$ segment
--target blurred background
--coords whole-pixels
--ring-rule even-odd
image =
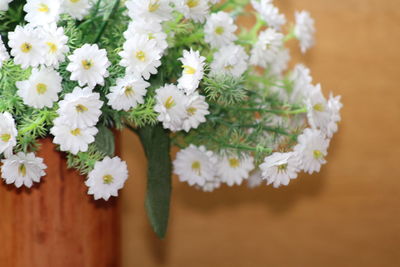
[[[175,176],[169,232],[165,241],[158,240],[149,227],[144,207],[146,161],[140,144],[135,135],[128,132],[123,132],[122,157],[127,159],[131,174],[122,196],[123,266],[175,266],[221,266],[400,266],[400,85],[400,1],[395,0],[277,0],[275,2],[290,21],[294,21],[294,10],[308,9],[316,20],[317,34],[317,46],[304,56],[300,55],[296,41],[291,42],[293,62],[302,62],[311,68],[314,81],[322,84],[325,95],[331,91],[341,95],[345,106],[342,113],[343,117],[339,132],[332,141],[328,163],[318,175],[303,175],[291,183],[287,188],[275,189],[264,186],[251,190],[245,186],[230,188],[225,187],[213,193],[204,193],[178,182]],[[252,21],[241,21],[242,24],[250,25]]]

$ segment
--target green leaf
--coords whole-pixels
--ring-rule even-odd
[[[163,129],[162,125],[158,124],[155,126],[148,126],[138,129],[138,133],[141,139],[148,161],[148,181],[147,188],[146,207],[149,219],[155,233],[162,239],[165,237],[168,225],[171,193],[172,188],[171,183],[171,168],[170,145],[170,139],[168,133]]]
[[[113,132],[105,126],[102,125],[98,127],[99,131],[95,139],[95,145],[99,151],[105,154],[110,157],[113,157],[115,154],[115,140]]]

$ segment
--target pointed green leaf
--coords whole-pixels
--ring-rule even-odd
[[[171,193],[171,169],[170,146],[170,139],[168,133],[163,129],[162,125],[159,124],[155,126],[147,126],[138,130],[148,161],[148,178],[146,202],[146,207],[149,219],[153,229],[159,238],[164,238],[167,230],[169,217],[169,212]]]
[[[115,140],[114,135],[112,131],[106,127],[102,125],[101,124],[98,128],[98,132],[95,138],[95,144],[97,148],[100,152],[102,152],[108,156],[113,157],[115,154]]]

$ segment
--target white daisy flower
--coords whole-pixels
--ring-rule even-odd
[[[139,18],[148,21],[162,22],[170,20],[172,16],[171,15],[172,9],[170,6],[170,0],[139,0],[141,1],[133,0],[128,0],[126,3],[129,13],[130,18],[134,20],[139,19]]]
[[[116,86],[111,87],[110,90],[111,92],[106,96],[108,100],[108,105],[110,105],[113,109],[118,110],[123,110],[127,111],[135,107],[139,104],[144,104],[144,97],[147,92],[147,88],[151,85],[140,77],[136,78],[136,77],[125,76],[124,78],[118,78],[116,82]]]
[[[65,124],[67,124],[74,128],[81,128],[90,127],[96,125],[98,121],[101,114],[100,108],[102,107],[103,103],[100,99],[99,93],[94,93],[91,89],[87,87],[83,88],[76,87],[72,93],[65,95],[64,100],[59,102],[59,108],[57,112],[60,116]]]
[[[149,40],[147,36],[143,35],[137,34],[125,42],[123,46],[123,51],[119,53],[122,59],[120,65],[126,68],[127,73],[142,76],[147,80],[149,79],[151,74],[157,74],[157,69],[161,64],[161,60],[160,62],[162,51],[158,46],[156,40],[152,39]]]
[[[58,100],[58,93],[62,91],[62,78],[58,72],[51,68],[44,68],[38,69],[34,68],[32,73],[28,80],[16,82],[16,86],[18,89],[17,93],[23,100],[24,104],[32,107],[40,109],[44,107],[52,107],[54,102]]]
[[[211,47],[218,48],[224,46],[230,45],[234,41],[237,39],[235,32],[237,28],[232,17],[226,12],[220,11],[221,12],[211,14],[206,23],[204,27],[205,37],[205,41],[211,45]]]
[[[94,127],[76,128],[69,125],[65,124],[63,118],[59,117],[54,120],[54,125],[49,132],[54,136],[53,143],[60,145],[60,151],[67,151],[73,154],[77,154],[79,152],[86,152],[88,149],[88,145],[95,141],[95,136],[98,132],[98,128]]]
[[[68,57],[70,61],[69,66],[68,64],[67,69],[71,74],[71,80],[78,81],[79,85],[82,86],[87,85],[92,88],[98,84],[104,86],[104,78],[108,77],[109,73],[108,73],[107,69],[111,64],[107,57],[107,51],[104,49],[100,49],[96,44],[92,45],[88,44],[84,44],[81,48],[76,49],[73,54]]]
[[[198,87],[200,82],[204,75],[205,57],[201,56],[199,51],[194,51],[191,49],[190,51],[184,50],[183,53],[183,57],[179,59],[182,63],[183,72],[181,78],[178,79],[178,88],[184,89],[187,94],[193,93]]]
[[[27,2],[24,6],[23,10],[27,13],[24,19],[35,26],[40,25],[40,26],[48,24],[57,22],[59,18],[61,5],[61,0],[27,0]]]
[[[218,75],[230,75],[234,77],[239,77],[247,70],[248,66],[248,61],[249,57],[245,50],[242,46],[231,44],[233,45],[226,46],[219,49],[214,55],[213,61],[210,66],[211,68],[211,74]]]
[[[306,100],[307,110],[308,110],[307,115],[308,121],[312,128],[322,129],[326,127],[330,121],[331,115],[327,102],[325,98],[322,93],[320,84],[317,84],[311,91]]]
[[[252,49],[250,59],[250,64],[266,68],[265,67],[274,60],[281,49],[283,45],[283,38],[284,38],[283,34],[278,32],[271,28],[269,28],[259,34],[258,40]]]
[[[59,27],[54,23],[47,25],[43,26],[42,35],[42,41],[47,47],[47,51],[45,56],[45,60],[44,64],[47,66],[57,68],[59,67],[59,63],[65,62],[65,54],[69,53],[69,48],[67,44],[68,38],[64,33],[64,29],[61,27]]]
[[[9,7],[9,3],[13,1],[14,0],[0,0],[0,11],[7,11]]]
[[[87,0],[62,0],[62,8],[63,12],[68,14],[69,15],[73,18],[79,20],[81,20],[88,14],[91,7],[92,6],[91,1]]]
[[[200,124],[205,122],[206,120],[205,116],[206,116],[211,113],[208,111],[209,106],[204,96],[200,95],[196,92],[195,93],[187,97],[189,98],[185,108],[186,108],[186,117],[183,121],[182,127],[187,133],[191,129],[197,129]]]
[[[291,179],[296,179],[298,175],[300,162],[299,158],[297,154],[293,152],[281,153],[276,152],[271,155],[265,158],[264,161],[260,166],[262,173],[262,178],[267,180],[268,185],[272,184],[276,189],[282,185],[287,186]]]
[[[284,15],[279,13],[279,9],[275,6],[272,4],[272,0],[262,0],[259,2],[252,0],[251,2],[253,6],[253,7],[260,15],[262,19],[266,22],[268,26],[273,28],[277,30],[280,30],[281,26],[286,23],[286,19]]]
[[[168,84],[156,90],[156,104],[154,110],[159,113],[158,120],[163,123],[164,127],[171,130],[176,131],[182,127],[183,122],[186,117],[186,108],[187,98],[182,91],[178,89],[174,84]]]
[[[338,121],[339,123],[341,119],[340,110],[342,109],[343,105],[341,102],[341,96],[338,96],[334,97],[331,93],[327,104],[330,114],[330,120],[328,124],[323,128],[321,129],[323,133],[325,133],[328,138],[332,138],[333,134],[337,132],[338,128]]]
[[[330,142],[329,139],[326,139],[323,133],[317,129],[313,129],[307,128],[298,138],[298,143],[293,150],[299,155],[301,162],[301,169],[310,174],[314,172],[319,172],[322,165],[326,163],[325,157],[327,156],[327,151]]]
[[[290,101],[293,103],[303,103],[305,99],[306,99],[313,89],[314,87],[312,84],[312,78],[310,74],[310,70],[308,68],[301,64],[297,64],[294,69],[292,73],[290,74],[289,78],[293,85],[293,90],[290,97]]]
[[[16,127],[15,122],[12,116],[9,112],[3,112],[5,113],[0,113],[0,155],[4,153],[5,156],[7,157],[11,155],[14,147],[17,143],[16,141],[16,137],[18,133]]]
[[[39,183],[42,176],[46,175],[44,170],[48,167],[43,163],[43,158],[36,157],[34,153],[30,153],[26,154],[22,152],[18,152],[18,153],[7,158],[2,160],[1,175],[7,184],[15,184],[16,187],[19,188],[23,185],[29,188],[33,186],[33,182]]]
[[[215,177],[213,178],[215,179],[205,181],[205,184],[202,186],[196,185],[195,187],[205,192],[212,192],[221,187],[221,182],[219,178]]]
[[[138,34],[147,36],[149,40],[153,39],[156,40],[157,46],[161,51],[163,51],[167,48],[168,48],[167,38],[167,34],[163,32],[162,26],[161,24],[154,21],[145,21],[140,19],[136,19],[136,20],[129,23],[128,29],[124,32],[124,36],[126,40],[128,40],[134,38]]]
[[[22,68],[25,69],[29,67],[36,67],[39,65],[44,63],[45,59],[46,47],[41,38],[40,30],[33,28],[30,24],[23,27],[17,26],[14,31],[9,33],[9,43],[8,43],[11,48],[11,54],[15,63],[21,65]]]
[[[187,19],[191,19],[195,22],[203,23],[208,15],[209,11],[208,0],[175,0],[175,4],[178,11],[179,10]]]
[[[240,158],[236,155],[224,156],[219,159],[217,166],[217,176],[220,177],[221,181],[225,183],[229,186],[237,185],[241,185],[244,180],[248,179],[250,173],[254,168],[254,161],[253,157],[243,154]]]
[[[289,49],[284,48],[280,50],[272,61],[268,66],[269,73],[276,76],[282,76],[282,73],[287,69],[291,56],[290,58],[290,53]]]
[[[88,194],[90,195],[94,195],[94,199],[97,200],[102,198],[107,201],[111,196],[118,196],[118,190],[122,189],[125,183],[128,178],[128,170],[126,162],[121,160],[119,157],[110,158],[106,156],[102,161],[96,162],[93,170],[89,173],[87,181],[84,183],[89,187]]]
[[[3,42],[1,38],[1,35],[0,38],[0,68],[1,70],[4,61],[9,60],[10,57]]]
[[[314,38],[315,32],[314,20],[307,11],[302,11],[300,12],[296,12],[295,15],[296,24],[295,25],[294,31],[296,38],[300,41],[300,45],[302,53],[304,53],[313,46],[315,42]]]
[[[182,182],[187,182],[190,186],[197,185],[202,187],[205,186],[207,181],[214,181],[215,173],[215,166],[217,162],[217,159],[211,151],[207,151],[204,146],[197,147],[191,144],[190,146],[182,150],[177,153],[176,158],[173,163],[174,169],[174,173],[178,175],[179,180]]]
[[[247,181],[247,186],[252,189],[253,189],[260,186],[262,184],[263,180],[261,176],[262,175],[262,171],[258,168],[251,172],[249,177]]]

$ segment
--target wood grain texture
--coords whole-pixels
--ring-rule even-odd
[[[303,175],[288,187],[277,190],[267,187],[251,190],[244,187],[223,189],[211,194],[202,193],[174,180],[170,228],[165,241],[158,241],[150,231],[144,211],[145,163],[143,151],[135,136],[129,133],[123,135],[123,155],[130,167],[131,176],[123,195],[123,266],[204,267],[303,266],[400,267],[400,137],[400,2],[395,0],[276,0],[285,14],[292,14],[295,10],[308,9],[315,18],[317,29],[317,46],[304,57],[295,52],[293,61],[302,61],[311,67],[315,82],[321,82],[325,92],[333,91],[342,95],[345,106],[339,134],[335,136],[330,149],[329,162],[318,175]]]
[[[13,186],[0,185],[0,242],[1,246],[0,253],[0,267],[70,267],[74,266],[91,267],[114,267],[119,266],[120,249],[118,205],[114,199],[109,202],[101,201],[97,202],[93,201],[91,196],[87,196],[87,188],[84,184],[84,177],[78,175],[75,171],[67,170],[66,162],[61,153],[57,152],[50,139],[43,140],[41,149],[38,155],[44,158],[48,167],[47,173],[42,182],[31,189],[17,189]]]

